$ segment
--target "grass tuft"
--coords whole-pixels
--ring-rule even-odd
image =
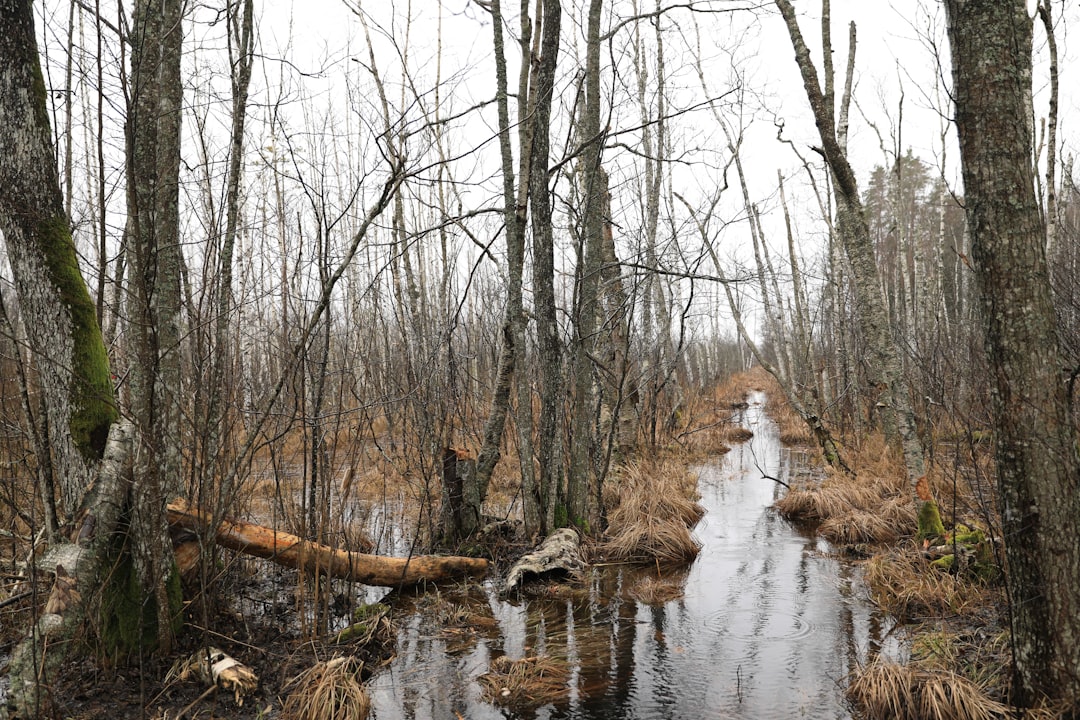
[[[281,716],[284,720],[364,720],[370,711],[370,699],[363,685],[359,680],[362,664],[350,657],[338,657],[327,661],[319,662],[291,680],[286,686],[296,686],[282,707]]]
[[[871,596],[880,607],[902,621],[963,613],[981,602],[984,589],[970,583],[966,583],[946,573],[940,572],[933,568],[915,551],[902,549],[876,555],[865,564],[865,579],[871,590]]]
[[[830,516],[821,523],[818,532],[833,544],[892,543],[910,534],[916,520],[915,510],[910,500],[903,498],[892,498],[876,509],[866,510],[856,508],[842,514]]]
[[[564,660],[543,655],[513,660],[503,655],[492,661],[488,672],[479,677],[485,699],[500,705],[519,707],[537,707],[565,697],[569,694],[569,664]]]
[[[965,678],[948,671],[931,672],[914,667],[881,662],[872,664],[856,672],[847,690],[848,699],[870,720],[990,720],[1007,717],[1008,707],[990,698],[983,689]]]
[[[627,466],[620,475],[617,493],[611,495],[618,503],[610,513],[607,539],[595,548],[599,554],[610,560],[649,563],[670,566],[686,564],[696,559],[701,547],[690,530],[704,515],[704,509],[696,500],[696,481],[683,465],[670,461],[644,461]]]

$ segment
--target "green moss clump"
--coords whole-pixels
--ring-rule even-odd
[[[920,540],[928,540],[944,536],[945,532],[938,507],[935,501],[929,500],[922,503],[918,515],[918,527],[917,538]]]
[[[956,562],[955,554],[948,554],[936,559],[931,562],[931,566],[940,570],[951,571]]]
[[[567,526],[568,522],[568,512],[566,507],[561,504],[556,504],[554,511],[554,521],[555,527],[559,528]]]
[[[361,640],[365,643],[370,642],[374,637],[383,619],[389,615],[390,607],[381,603],[372,603],[359,606],[353,610],[351,624],[338,632],[334,639],[335,642],[341,644]]]
[[[352,611],[352,618],[353,622],[361,622],[369,619],[378,618],[389,612],[389,606],[379,602],[359,605]]]

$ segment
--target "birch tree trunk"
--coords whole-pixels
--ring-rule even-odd
[[[1080,496],[1080,463],[1061,370],[1064,366],[1055,321],[1045,252],[1046,230],[1034,191],[1031,129],[1026,121],[1032,81],[1032,25],[1023,0],[946,0],[965,202],[989,359],[998,480],[1008,569],[1007,576],[1015,669],[1014,700],[1025,706],[1045,695],[1076,705],[1080,700]]]
[[[57,613],[42,614],[12,655],[7,710],[15,717],[36,717],[49,711],[49,686],[67,654],[77,645],[70,640],[84,627],[91,601],[97,614],[89,624],[101,635],[111,626],[119,638],[143,638],[147,629],[154,638],[156,614],[141,612],[144,593],[157,597],[152,588],[130,589],[102,578],[103,569],[118,567],[114,558],[128,537],[132,546],[144,544],[134,525],[120,526],[122,512],[129,506],[131,433],[129,425],[117,424],[108,361],[96,314],[79,267],[62,198],[46,108],[46,99],[30,0],[0,1],[0,128],[0,157],[0,229],[3,233],[19,299],[21,316],[37,368],[55,476],[60,487],[60,512],[67,520],[78,519],[78,544],[53,544],[49,555],[63,560],[65,572],[74,576],[81,599]],[[121,608],[134,609],[120,624]],[[105,640],[106,649],[120,649]]]

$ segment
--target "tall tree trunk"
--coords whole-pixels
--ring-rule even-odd
[[[131,379],[133,415],[138,429],[135,472],[140,481],[140,492],[135,494],[132,520],[135,570],[143,587],[152,592],[157,609],[158,643],[166,650],[170,647],[173,609],[166,593],[166,582],[174,570],[164,505],[180,491],[180,310],[179,176],[182,90],[180,75],[182,25],[180,0],[138,0],[133,14],[131,93],[127,122],[129,228],[132,318],[135,329]]]
[[[530,180],[533,256],[533,279],[537,325],[540,384],[540,412],[538,434],[538,471],[536,487],[539,501],[540,533],[546,536],[554,524],[556,498],[562,475],[562,459],[560,455],[559,414],[562,383],[562,362],[554,284],[555,275],[551,193],[549,186],[550,117],[560,38],[562,8],[558,0],[544,0],[540,55],[535,87],[536,106],[531,114],[533,123]]]
[[[603,142],[600,126],[599,27],[603,0],[590,0],[586,36],[585,92],[579,135],[582,144],[579,178],[583,203],[581,241],[577,273],[577,299],[575,311],[575,323],[573,379],[574,389],[572,426],[574,430],[567,493],[569,522],[588,532],[599,532],[599,479],[597,468],[598,439],[596,435],[596,387],[593,355],[597,332],[599,272],[603,226],[600,173]]]
[[[1080,545],[1077,541],[1080,519],[1080,463],[1061,370],[1064,366],[1056,328],[1045,251],[1045,229],[1034,190],[1031,129],[1026,121],[1032,78],[1032,25],[1023,0],[946,0],[958,132],[960,141],[966,208],[990,365],[998,483],[1001,498],[1015,667],[1015,700],[1026,706],[1044,696],[1080,703]]]
[[[519,447],[521,458],[523,503],[529,533],[539,528],[540,520],[532,473],[531,430],[531,402],[520,408],[522,398],[528,398],[529,394],[522,391],[525,350],[524,316],[522,306],[522,282],[524,255],[524,224],[527,207],[516,199],[510,128],[508,83],[502,22],[501,1],[494,0],[490,5],[493,24],[496,77],[496,95],[499,124],[499,138],[503,194],[504,231],[506,235],[508,274],[507,304],[502,332],[503,344],[500,356],[491,408],[484,430],[483,444],[477,458],[477,486],[485,492],[501,453],[500,447],[516,379],[519,402],[519,418],[528,418],[528,425],[523,427],[519,419],[519,446],[525,440],[524,447]],[[519,104],[528,97],[528,72],[523,66],[519,82]],[[522,39],[523,50],[528,47],[528,39]],[[526,30],[530,24],[523,18],[522,27]],[[521,6],[527,16],[527,1]]]
[[[233,303],[233,257],[239,225],[240,195],[243,164],[244,135],[247,112],[247,100],[254,55],[253,23],[254,17],[253,0],[233,0],[227,7],[228,40],[231,60],[232,116],[228,173],[226,184],[226,225],[218,261],[214,334],[214,352],[211,365],[206,453],[206,475],[203,479],[203,488],[212,488],[211,479],[222,476],[224,465],[219,452],[225,428],[226,395],[234,384],[226,378],[232,359],[230,331],[235,314]],[[234,489],[230,481],[218,489],[217,494],[222,502],[211,505],[217,514],[224,512],[224,503],[231,502]]]
[[[51,551],[64,558],[83,597],[99,600],[103,616],[116,607],[115,584],[102,584],[101,572],[118,538],[124,543],[120,520],[130,482],[124,468],[129,451],[129,429],[116,424],[112,444],[106,442],[116,417],[108,361],[95,311],[79,267],[60,188],[46,106],[46,90],[40,68],[30,0],[0,1],[0,128],[0,158],[0,222],[14,278],[23,323],[37,369],[55,476],[60,486],[60,511],[68,520],[80,513],[79,546],[58,544]],[[77,645],[69,640],[85,624],[87,605],[79,601],[57,614],[43,614],[11,656],[8,708],[15,717],[35,717],[48,711],[48,687],[67,652]],[[126,628],[138,635],[142,625],[137,613]],[[111,454],[101,463],[107,447]]]

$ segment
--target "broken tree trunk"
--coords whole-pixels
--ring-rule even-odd
[[[219,524],[214,533],[217,544],[235,551],[267,559],[284,566],[370,585],[393,587],[428,582],[438,583],[487,574],[488,562],[484,559],[450,556],[415,556],[407,558],[386,557],[342,550],[310,541],[288,533],[233,519],[226,519]],[[203,530],[212,523],[210,514],[190,506],[184,500],[176,500],[168,505],[169,524],[197,531]]]

